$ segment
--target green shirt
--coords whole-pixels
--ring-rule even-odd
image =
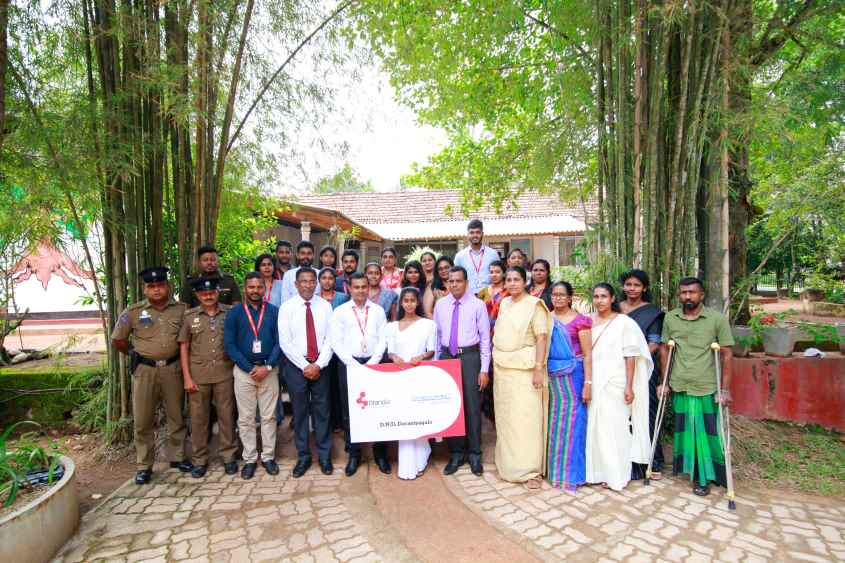
[[[730,326],[726,317],[720,313],[707,307],[703,307],[695,318],[684,318],[682,309],[674,309],[665,315],[662,334],[662,342],[675,341],[673,364],[670,373],[670,387],[677,392],[684,392],[694,396],[702,396],[716,393],[716,387],[714,354],[710,347],[714,341],[723,347],[733,346],[734,342]]]

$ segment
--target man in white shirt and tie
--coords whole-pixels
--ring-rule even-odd
[[[473,219],[467,225],[467,239],[470,245],[456,254],[454,261],[455,266],[462,266],[467,271],[468,289],[472,295],[476,295],[485,287],[490,284],[489,265],[500,259],[498,252],[494,248],[482,245],[483,233],[483,222],[477,219]]]
[[[315,295],[317,280],[316,275],[311,268],[301,268],[296,272],[295,283],[298,294],[283,303],[279,311],[278,324],[280,346],[287,360],[284,366],[284,376],[292,403],[293,413],[294,436],[298,457],[291,476],[298,478],[305,474],[313,461],[309,443],[309,414],[313,416],[318,461],[323,474],[330,475],[333,470],[331,459],[331,437],[329,425],[330,405],[330,383],[328,374],[323,372],[332,358],[332,351],[329,339],[329,324],[332,314],[331,305],[325,300]]]
[[[332,348],[341,361],[338,371],[340,385],[341,411],[345,434],[346,446],[349,457],[345,472],[348,477],[354,475],[358,468],[361,460],[361,443],[351,443],[347,378],[347,368],[356,364],[374,365],[381,362],[386,348],[384,332],[386,325],[386,315],[381,306],[368,300],[368,283],[365,274],[357,272],[349,276],[349,284],[351,300],[338,307],[334,311],[331,323],[330,337]],[[389,474],[392,470],[386,456],[386,443],[373,443],[373,454],[376,464],[383,473]]]
[[[286,271],[282,279],[281,283],[274,283],[271,291],[270,302],[278,306],[297,295],[297,289],[295,284],[296,276],[296,272],[301,268],[310,269],[317,274],[317,269],[313,268],[312,265],[314,258],[314,246],[312,242],[305,240],[298,243],[296,247],[296,258],[298,266],[290,269]]]

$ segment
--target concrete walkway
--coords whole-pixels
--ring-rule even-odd
[[[155,474],[153,486],[124,485],[98,509],[86,515],[77,535],[65,546],[56,561],[226,561],[237,562],[278,561],[507,561],[701,561],[845,561],[845,505],[824,498],[739,493],[737,511],[728,511],[721,490],[704,499],[692,495],[688,482],[668,478],[647,488],[640,482],[631,484],[623,494],[589,486],[572,495],[547,487],[534,492],[499,480],[492,461],[493,437],[486,432],[485,476],[475,478],[464,465],[456,476],[444,477],[445,447],[437,445],[435,459],[422,478],[409,482],[380,474],[373,464],[364,465],[352,479],[342,476],[343,450],[336,436],[335,474],[323,477],[316,465],[301,479],[291,478],[293,454],[286,420],[280,438],[280,475],[270,478],[260,466],[252,482],[224,475],[217,463],[203,481],[169,470]]]

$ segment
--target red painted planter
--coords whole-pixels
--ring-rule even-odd
[[[815,423],[827,428],[845,431],[845,355],[828,352],[823,359],[798,356],[787,358],[776,358],[755,353],[747,358],[734,358],[731,391],[733,398],[733,412],[754,419],[764,419],[805,423]]]

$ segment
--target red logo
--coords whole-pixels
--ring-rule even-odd
[[[366,392],[362,391],[361,391],[359,396],[356,400],[356,404],[357,403],[360,405],[362,410],[368,405],[368,402],[365,397],[366,397]]]

